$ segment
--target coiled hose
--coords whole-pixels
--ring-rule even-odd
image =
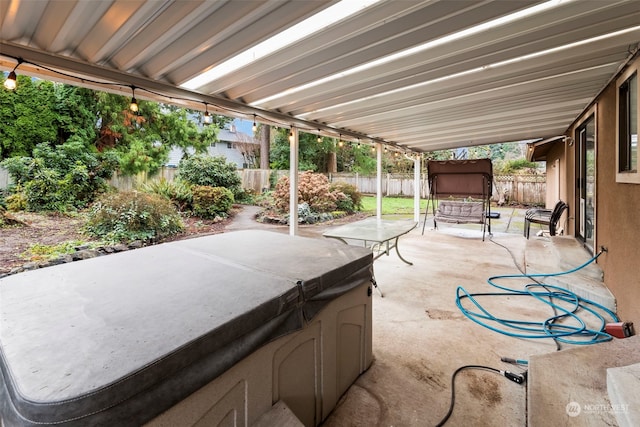
[[[607,308],[593,301],[583,298],[568,290],[560,287],[543,283],[535,279],[571,274],[580,270],[596,260],[604,251],[600,252],[585,263],[568,271],[546,274],[525,274],[492,276],[486,281],[492,286],[503,291],[486,293],[469,293],[462,287],[458,287],[456,291],[456,304],[463,314],[472,321],[491,330],[508,336],[529,339],[537,339],[550,338],[558,342],[581,345],[593,344],[612,340],[612,336],[604,332],[607,321],[603,313],[611,318],[613,323],[618,321],[616,314]],[[532,297],[554,309],[554,315],[540,321],[536,321],[501,318],[492,314],[478,302],[478,297]],[[496,280],[523,279],[528,279],[535,281],[526,285],[520,290],[498,285]],[[588,326],[581,316],[585,311],[596,318],[600,325],[599,330]],[[463,300],[468,300],[477,309],[463,307]]]

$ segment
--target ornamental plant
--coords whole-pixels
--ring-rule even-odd
[[[166,198],[172,202],[181,212],[189,211],[192,209],[193,197],[191,185],[184,181],[178,179],[170,181],[163,177],[163,178],[145,183],[140,188],[140,190],[146,193],[156,194]]]
[[[345,195],[337,191],[331,191],[328,179],[325,175],[308,171],[299,173],[298,198],[300,203],[307,203],[313,212],[330,212],[336,209],[338,200]],[[282,176],[277,182],[275,191],[273,193],[275,208],[281,212],[287,212],[289,209],[289,189],[290,181],[288,176]]]
[[[335,182],[330,184],[330,191],[337,193],[338,198],[337,203],[337,209],[343,211],[350,213],[361,210],[362,208],[362,194],[357,189],[357,187],[351,184],[343,182]]]
[[[196,216],[207,219],[213,219],[217,217],[226,217],[231,209],[234,202],[234,195],[229,189],[222,187],[201,186],[197,185],[192,187],[193,201],[193,211]]]
[[[180,232],[184,228],[182,220],[176,209],[170,201],[162,196],[134,191],[128,191],[109,194],[101,198],[91,206],[85,228],[88,234],[109,242],[124,242],[136,240],[151,240],[166,237]]]

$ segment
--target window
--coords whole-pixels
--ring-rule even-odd
[[[232,142],[227,142],[227,147],[228,149],[232,149],[233,147],[233,146]]]
[[[635,74],[623,83],[619,89],[619,151],[619,172],[637,172],[637,131],[638,125],[637,121],[638,117],[637,104],[637,74]]]
[[[617,167],[617,182],[630,183],[640,183],[640,174],[638,168],[638,124],[639,120],[638,113],[638,67],[636,62],[636,66],[631,68],[618,79],[617,86],[617,96],[618,130],[617,138],[618,144]]]

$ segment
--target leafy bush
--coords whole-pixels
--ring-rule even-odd
[[[18,189],[15,193],[10,195],[6,197],[6,209],[13,211],[21,211],[27,209],[27,201],[25,195],[22,191]]]
[[[142,185],[140,189],[145,193],[156,194],[164,197],[168,199],[182,212],[188,211],[192,209],[193,197],[191,185],[184,181],[178,180],[169,181],[164,178],[163,179],[148,182]]]
[[[362,209],[362,195],[354,185],[343,182],[335,182],[330,185],[330,191],[331,191],[337,194],[337,209],[351,213]]]
[[[227,163],[225,157],[219,156],[215,157],[204,155],[196,155],[180,160],[177,177],[193,185],[216,187],[224,187],[230,190],[236,196],[241,190],[241,178],[237,171],[235,163]]]
[[[192,187],[193,199],[193,210],[195,215],[203,218],[212,219],[218,216],[223,217],[227,216],[234,202],[234,195],[229,189],[222,187],[201,186],[197,185]]]
[[[180,216],[170,201],[161,196],[132,191],[134,192],[120,192],[105,196],[93,204],[88,215],[86,230],[89,234],[111,242],[123,242],[135,240],[147,240],[160,238],[172,235],[182,231],[184,227]]]
[[[97,194],[107,188],[107,182],[118,164],[113,153],[98,153],[78,139],[71,138],[65,144],[53,146],[47,143],[39,144],[33,151],[33,157],[14,157],[4,160],[2,164],[13,178],[16,185],[14,192],[21,192],[26,203],[25,209],[31,211],[64,211],[83,207],[95,199]]]
[[[506,174],[523,173],[534,173],[538,165],[534,162],[530,162],[526,159],[517,159],[505,161],[501,168],[498,168],[500,173]]]
[[[254,190],[250,189],[242,189],[236,194],[234,194],[234,198],[235,202],[240,203],[251,205],[256,203],[257,196]]]
[[[330,187],[328,179],[325,175],[306,171],[299,174],[298,197],[300,203],[307,203],[313,212],[330,212],[336,209],[337,205],[338,196],[337,192],[330,191]],[[284,176],[279,179],[273,194],[275,206],[279,211],[284,212],[289,211],[289,191],[290,181],[288,176]]]

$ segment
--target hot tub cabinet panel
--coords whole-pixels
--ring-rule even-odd
[[[194,426],[240,426],[251,425],[262,414],[278,401],[283,401],[306,427],[317,425],[331,412],[340,397],[360,374],[371,365],[371,308],[369,292],[370,284],[363,282],[351,291],[327,305],[305,328],[269,343],[247,357],[210,383],[148,423],[145,427]]]
[[[64,426],[111,425],[186,426],[249,426],[278,401],[283,402],[305,426],[316,426],[327,416],[346,389],[371,363],[371,294],[372,256],[369,251],[330,242],[259,231],[246,231],[175,242],[0,278],[0,366],[1,370],[0,405],[3,426],[59,425]]]

